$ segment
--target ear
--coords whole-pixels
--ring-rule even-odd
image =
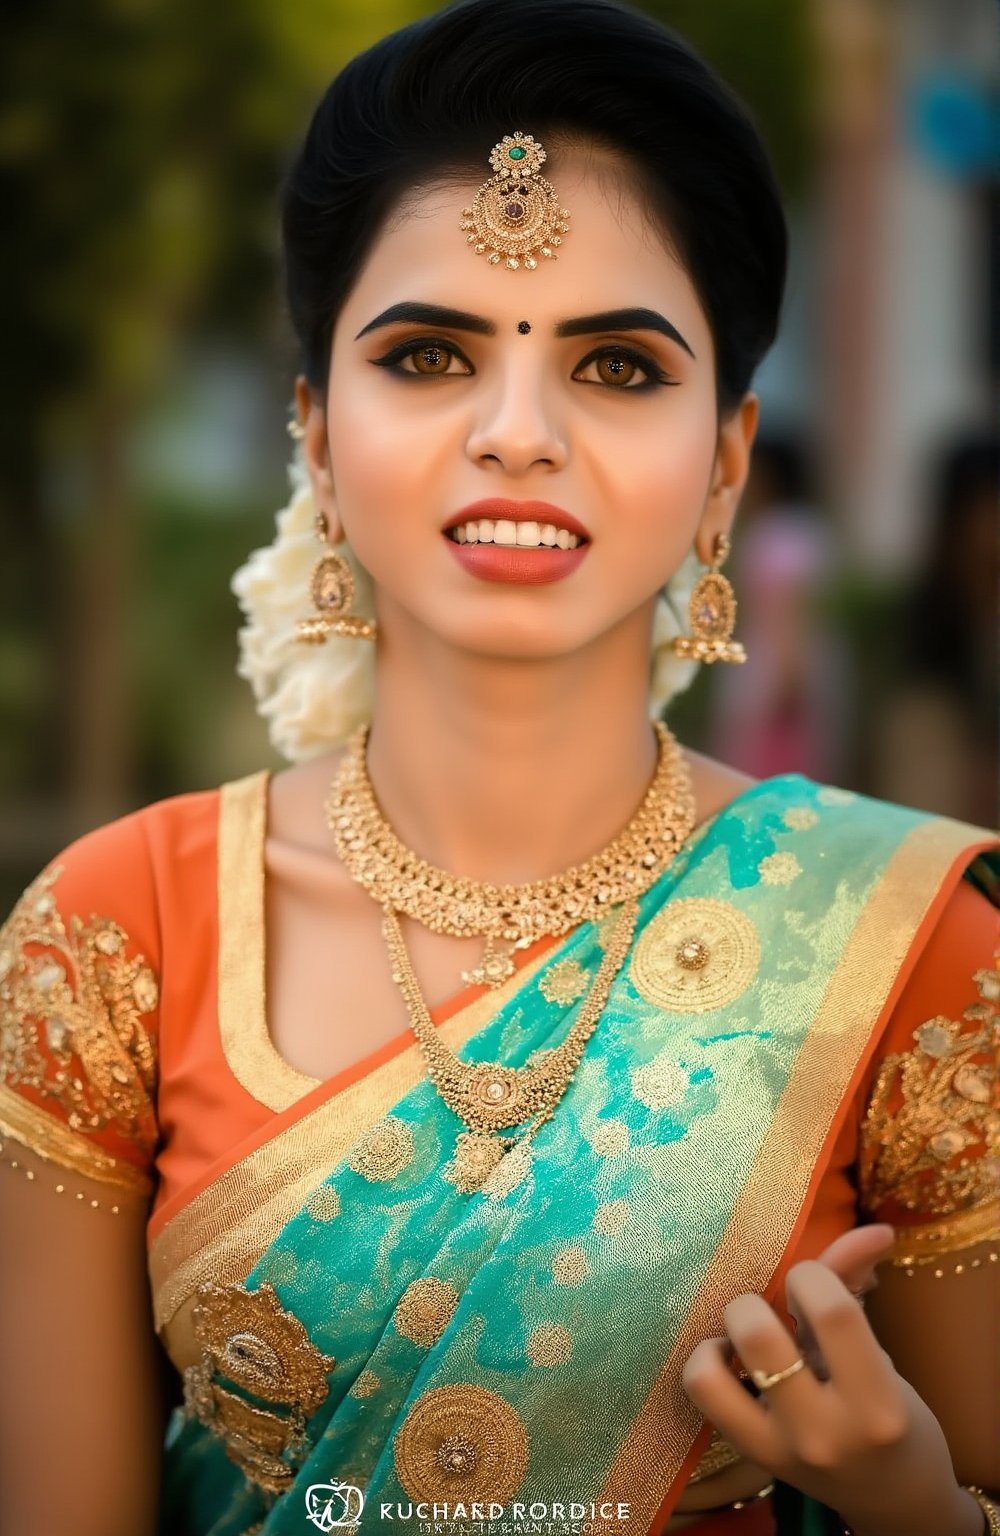
[[[295,379],[295,397],[299,424],[303,429],[302,447],[304,460],[308,472],[315,505],[324,518],[330,543],[338,543],[343,536],[336,509],[324,404],[319,393],[301,373]]]
[[[716,453],[710,488],[695,537],[695,549],[703,564],[710,565],[714,557],[714,541],[720,533],[730,533],[749,472],[752,447],[759,419],[759,397],[749,391],[734,411],[720,423]]]

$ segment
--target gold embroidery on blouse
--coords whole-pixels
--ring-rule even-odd
[[[689,1484],[693,1484],[713,1475],[743,1459],[739,1452],[715,1430],[703,1455],[689,1478]]]
[[[936,1015],[913,1030],[915,1048],[888,1056],[878,1072],[861,1129],[859,1179],[863,1206],[872,1213],[886,1197],[906,1208],[948,1218],[996,1199],[1000,1148],[995,1032],[996,1000],[1000,992],[1000,975],[995,968],[978,970],[973,977],[982,1000],[965,1009],[960,1022]],[[921,1226],[924,1241],[934,1242],[934,1223]]]
[[[282,1306],[272,1285],[266,1281],[254,1292],[237,1283],[223,1288],[207,1281],[198,1288],[198,1300],[191,1314],[195,1333],[202,1347],[202,1359],[184,1370],[184,1415],[199,1420],[223,1440],[227,1455],[253,1481],[271,1492],[282,1492],[293,1483],[298,1463],[308,1450],[304,1425],[326,1399],[335,1358],[323,1354],[311,1341],[302,1321]],[[234,1386],[256,1397],[256,1405],[233,1390]]]
[[[0,930],[0,1084],[10,1087],[3,1101],[10,1110],[12,1096],[24,1105],[19,1124],[9,1130],[39,1154],[108,1182],[132,1186],[145,1176],[86,1140],[89,1133],[111,1127],[152,1161],[158,1137],[155,1110],[157,1063],[155,1036],[145,1016],[153,1013],[159,1001],[158,981],[143,955],[126,956],[127,933],[115,920],[92,913],[88,921],[73,913],[65,925],[52,890],[63,868],[52,864],[26,889]],[[11,1091],[23,1084],[64,1110],[66,1124],[40,1112],[36,1102]]]

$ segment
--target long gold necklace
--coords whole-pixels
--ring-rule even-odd
[[[665,724],[657,720],[658,756],[656,770],[640,805],[622,831],[608,845],[585,861],[547,879],[521,884],[496,885],[453,875],[432,865],[401,843],[379,808],[367,770],[368,721],[351,735],[324,809],[345,869],[384,907],[405,913],[436,933],[462,937],[485,935],[487,943],[480,967],[461,975],[468,984],[502,985],[515,971],[512,953],[497,953],[497,941],[504,940],[521,950],[546,933],[557,938],[585,920],[597,921],[608,909],[630,895],[640,895],[660,877],[694,827],[695,805],[689,770],[677,742]]]
[[[624,902],[588,994],[568,1034],[560,1045],[543,1053],[541,1061],[515,1069],[495,1062],[465,1062],[444,1042],[427,1009],[408,956],[395,913],[386,905],[382,928],[390,953],[393,980],[399,985],[431,1079],[443,1099],[469,1129],[458,1135],[450,1176],[458,1188],[468,1192],[479,1188],[504,1155],[520,1143],[523,1147],[553,1113],[573,1077],[587,1041],[595,1029],[614,980],[629,950],[638,914],[638,898],[629,896]],[[529,1128],[517,1137],[497,1137],[494,1132],[521,1124],[530,1120]]]
[[[638,915],[638,901],[671,861],[694,826],[695,804],[687,765],[668,727],[656,721],[659,749],[657,768],[639,809],[610,845],[584,863],[555,876],[525,885],[495,885],[456,877],[427,863],[400,842],[380,811],[366,768],[367,722],[353,733],[324,808],[346,870],[380,902],[393,979],[399,986],[430,1077],[440,1095],[468,1129],[457,1137],[455,1156],[445,1173],[462,1191],[478,1190],[504,1157],[517,1148],[522,1157],[531,1138],[550,1117],[568,1087],[630,947]],[[591,988],[565,1040],[534,1063],[515,1068],[492,1062],[466,1063],[444,1043],[432,1020],[408,956],[396,913],[401,910],[436,932],[462,936],[503,937],[521,948],[543,934],[560,935],[579,923],[598,918],[617,905],[621,908]],[[515,970],[511,956],[491,954],[489,946],[482,966],[462,979],[497,986]],[[516,1137],[495,1135],[498,1130],[528,1124]]]

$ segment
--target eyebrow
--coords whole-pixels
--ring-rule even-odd
[[[554,326],[554,334],[558,339],[606,331],[654,330],[681,345],[696,361],[693,351],[681,333],[660,312],[644,307],[627,307],[561,320]],[[358,333],[356,340],[377,329],[396,322],[407,321],[446,327],[488,336],[496,335],[497,328],[495,323],[481,316],[449,307],[413,301],[405,301],[396,304],[379,314]]]

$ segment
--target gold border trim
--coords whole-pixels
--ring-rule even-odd
[[[322,1082],[293,1068],[275,1049],[267,1028],[266,995],[265,855],[268,786],[272,770],[266,768],[220,787],[217,870],[218,954],[217,1011],[222,1050],[231,1072],[243,1088],[258,1102],[274,1111],[282,1111],[314,1089]]]
[[[149,1195],[154,1187],[152,1179],[130,1164],[81,1139],[80,1134],[23,1098],[6,1085],[0,1082],[0,1133],[16,1140],[38,1156],[61,1167],[116,1187]]]
[[[764,1292],[784,1256],[829,1130],[921,924],[950,872],[959,877],[972,852],[996,845],[981,829],[947,818],[935,818],[913,827],[893,853],[849,936],[800,1051],[754,1165],[737,1198],[727,1229],[699,1284],[691,1310],[646,1399],[612,1463],[598,1499],[629,1503],[636,1530],[648,1532],[704,1422],[683,1389],[681,1368],[699,1341],[724,1332],[723,1311],[737,1273],[748,1291]],[[788,1149],[796,1147],[797,1179],[789,1171]],[[615,1536],[612,1528],[598,1521],[594,1530],[604,1536]],[[955,868],[962,851],[969,850],[968,859]]]
[[[292,1125],[224,1171],[172,1218],[151,1242],[148,1258],[155,1325],[159,1331],[206,1278],[228,1284],[245,1278],[263,1252],[301,1208],[309,1194],[328,1177],[363,1131],[389,1110],[426,1077],[426,1067],[417,1041],[304,1114]],[[547,949],[524,964],[500,987],[483,993],[438,1026],[443,1040],[457,1050],[490,1021],[512,996],[551,960]]]
[[[890,1257],[891,1264],[899,1266],[915,1263],[929,1263],[942,1254],[957,1252],[983,1242],[1000,1239],[1000,1196],[967,1210],[931,1223],[896,1229],[897,1235]]]

